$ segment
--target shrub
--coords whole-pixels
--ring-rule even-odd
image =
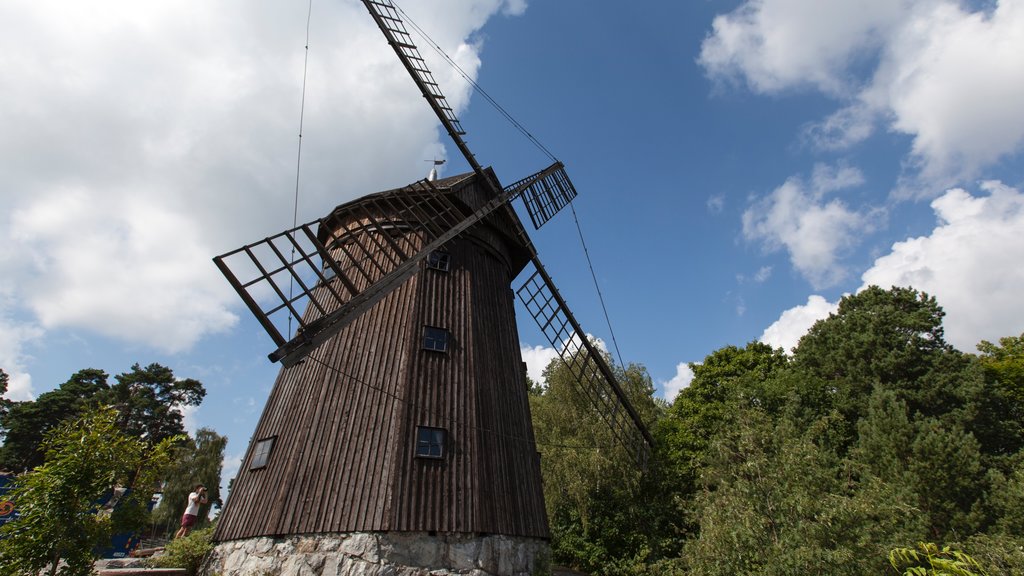
[[[196,576],[206,557],[213,549],[212,539],[213,527],[196,530],[186,536],[170,541],[166,546],[163,554],[150,559],[148,565],[152,567],[175,568],[185,568],[190,576]]]

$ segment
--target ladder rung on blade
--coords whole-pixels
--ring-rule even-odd
[[[567,308],[538,260],[535,256],[533,262],[536,270],[517,291],[519,298],[541,328],[552,347],[556,349],[575,380],[581,386],[578,392],[588,399],[593,407],[610,428],[619,444],[628,452],[641,467],[645,467],[653,446],[653,439],[601,355],[589,341]]]

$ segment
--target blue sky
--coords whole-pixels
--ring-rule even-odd
[[[663,2],[440,0],[401,3],[403,9],[497,101],[565,164],[580,194],[574,205],[622,357],[644,365],[667,398],[689,381],[686,366],[723,346],[761,340],[789,349],[814,320],[826,316],[841,296],[869,285],[911,285],[935,295],[946,310],[946,337],[962,350],[1024,330],[1024,1],[779,0]],[[70,2],[14,0],[0,4],[0,367],[13,376],[9,398],[30,399],[89,366],[116,374],[136,363],[160,362],[207,385],[208,399],[187,420],[229,436],[226,475],[241,457],[278,369],[265,359],[273,346],[212,264],[211,257],[292,226],[307,4],[279,0]],[[305,223],[362,194],[402,186],[425,176],[432,158],[448,158],[442,176],[467,170],[360,3],[350,0],[313,0],[297,219]],[[424,45],[435,75],[458,114],[477,158],[509,183],[547,165],[546,158]],[[571,210],[565,211],[533,236],[542,260],[588,333],[611,343]],[[553,353],[525,315],[519,319],[524,358],[535,375]]]

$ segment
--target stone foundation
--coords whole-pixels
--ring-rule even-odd
[[[205,576],[474,576],[529,576],[548,573],[549,546],[546,540],[495,535],[479,536],[467,534],[387,533],[352,533],[248,539],[218,543],[201,573]]]

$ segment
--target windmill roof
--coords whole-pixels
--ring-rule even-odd
[[[438,193],[463,206],[467,214],[474,212],[484,206],[490,199],[489,187],[475,184],[479,178],[475,172],[468,172],[431,181],[421,180],[402,187],[369,194],[339,205],[325,218],[321,222],[318,236],[322,242],[326,241],[334,223],[345,218],[361,206],[371,206],[391,196],[402,195],[422,195],[426,193]],[[514,266],[520,269],[530,258],[530,249],[522,244],[522,238],[514,231],[522,226],[513,210],[496,210],[481,224],[490,227],[511,242],[510,248],[517,254]],[[499,182],[492,169],[488,167],[484,171],[495,183]]]

